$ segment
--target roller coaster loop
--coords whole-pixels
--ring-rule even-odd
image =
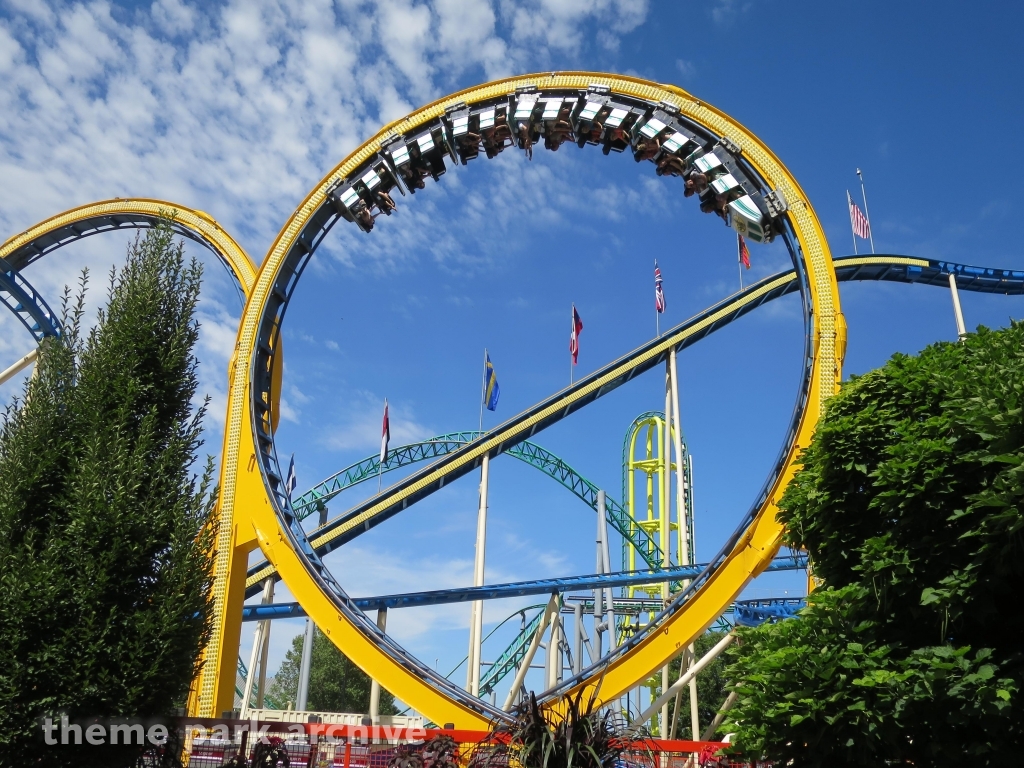
[[[730,171],[722,184],[736,205],[725,216],[754,239],[781,238],[791,253],[801,289],[807,328],[806,360],[791,426],[772,474],[726,549],[648,628],[569,685],[594,686],[601,679],[601,697],[614,697],[673,657],[733,601],[746,582],[770,563],[782,532],[774,516],[774,502],[790,477],[796,450],[807,444],[823,400],[835,393],[846,333],[827,243],[801,188],[773,154],[743,126],[679,89],[627,77],[585,73],[558,73],[512,78],[454,94],[385,127],[326,176],[287,221],[263,263],[240,324],[234,375],[230,383],[219,509],[213,638],[206,647],[204,667],[189,704],[193,713],[211,714],[231,708],[248,552],[258,545],[314,621],[355,663],[408,704],[433,720],[479,729],[505,714],[461,690],[407,653],[357,609],[318,557],[287,501],[274,445],[271,412],[275,394],[273,352],[291,295],[308,261],[331,228],[342,219],[368,232],[375,214],[394,210],[390,190],[414,189],[443,172],[445,157],[465,163],[476,156],[459,136],[468,124],[485,133],[499,114],[525,150],[542,136],[552,145],[567,116],[584,144],[598,132],[592,121],[619,122],[604,138],[604,150],[629,149],[655,161],[663,175],[692,160],[713,175],[716,168]],[[334,538],[349,538],[355,528],[365,530],[478,466],[484,455],[495,456],[659,363],[720,317],[710,316],[702,327],[681,327],[604,368],[401,481],[347,515]],[[554,689],[543,698],[551,706],[564,691]],[[656,141],[665,151],[650,152]]]

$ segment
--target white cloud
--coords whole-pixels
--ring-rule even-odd
[[[692,80],[696,75],[696,67],[694,63],[688,60],[680,59],[676,59],[676,67],[681,76],[685,80]]]
[[[711,10],[711,14],[712,18],[716,23],[724,25],[732,23],[739,15],[745,13],[752,7],[753,3],[748,1],[740,0],[716,0],[715,6]]]
[[[131,196],[163,198],[208,211],[259,261],[287,215],[323,175],[383,123],[441,95],[478,81],[548,66],[600,46],[608,49],[647,17],[648,0],[414,0],[384,3],[362,0],[231,0],[216,6],[183,0],[155,0],[128,13],[104,0],[59,3],[54,0],[7,0],[0,22],[0,226],[4,239],[58,212],[95,200]],[[556,174],[575,167],[562,151],[553,163],[528,163],[511,152],[484,166],[494,182],[487,193],[461,202],[463,215],[444,238],[428,237],[430,217],[463,190],[456,172],[432,187],[353,250],[354,228],[337,228],[313,269],[392,268],[419,251],[445,269],[463,272],[491,268],[510,256],[487,246],[496,228],[507,232],[526,216],[538,222],[571,224],[571,212],[586,203],[559,187]],[[219,453],[226,397],[225,381],[240,307],[236,292],[203,250],[185,244],[208,265],[199,313],[201,392],[211,394],[205,449]],[[122,261],[125,236],[106,235],[81,242],[37,262],[25,273],[53,306],[84,264],[94,275],[90,306],[98,306],[109,267]],[[320,439],[332,449],[374,452],[379,445],[382,398],[363,391],[350,399],[336,426]],[[363,566],[376,593],[389,583],[400,592],[425,578],[419,569],[397,568],[384,554],[349,546],[344,562]],[[465,627],[466,606],[439,607],[430,618],[393,619],[393,632],[411,639],[431,626]],[[407,405],[392,406],[392,441],[400,445],[435,434]],[[8,364],[31,348],[32,340],[9,314],[0,314],[0,355]],[[449,587],[469,583],[469,562],[425,562]],[[628,189],[599,189],[613,219],[641,193]],[[304,394],[289,384],[282,402],[282,417],[298,421]],[[509,200],[506,189],[531,190]],[[9,396],[21,385],[13,380],[4,392]]]
[[[152,4],[151,11],[154,23],[174,35],[180,35],[192,31],[197,13],[195,9],[188,6],[180,0],[158,0]]]
[[[348,398],[339,422],[329,428],[320,441],[329,449],[339,451],[363,451],[372,452],[380,448],[382,415],[384,398],[373,393],[360,390]],[[434,430],[424,425],[418,421],[411,406],[406,404],[398,405],[391,403],[389,409],[391,444],[395,446],[414,442],[439,434]]]

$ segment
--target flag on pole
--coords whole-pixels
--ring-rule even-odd
[[[583,329],[583,323],[573,303],[572,310],[572,328],[569,349],[572,356],[572,360],[573,366],[577,364],[579,349],[579,335]]]
[[[284,488],[287,497],[290,503],[293,492],[297,486],[297,479],[294,460],[294,453],[292,453],[286,478]]]
[[[664,313],[666,306],[666,302],[663,290],[663,281],[660,269],[656,259],[654,272],[655,280],[655,305],[657,313]]]
[[[381,446],[379,458],[379,464],[382,466],[386,459],[390,434],[388,403],[386,398],[383,417],[382,429]]]
[[[871,235],[869,221],[856,203],[853,200],[848,190],[847,192],[852,230],[856,236],[862,239],[870,239]]]
[[[489,358],[489,354],[485,352],[484,387],[484,404],[488,410],[495,411],[498,402],[500,391],[494,368]]]
[[[749,251],[742,235],[738,234],[738,249],[739,259],[746,269],[750,269],[751,265]]]

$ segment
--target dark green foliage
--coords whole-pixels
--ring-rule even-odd
[[[575,698],[566,698],[562,711],[540,708],[532,691],[528,700],[514,708],[512,724],[500,723],[480,747],[480,756],[474,755],[470,762],[471,768],[505,764],[503,757],[506,750],[511,759],[507,764],[516,764],[526,768],[612,768],[623,753],[627,734],[625,724],[609,710],[595,710],[593,697],[584,705],[581,692]]]
[[[314,638],[311,659],[307,707],[309,711],[368,713],[371,683],[369,676],[356,666],[318,629],[314,629]],[[289,701],[294,705],[297,695],[304,633],[295,637],[268,691],[270,697],[280,706],[286,706]],[[393,695],[382,688],[380,692],[379,715],[398,715]]]
[[[0,765],[119,765],[121,759],[98,746],[81,746],[68,755],[42,753],[36,717],[63,711],[71,717],[168,715],[184,701],[208,632],[212,539],[207,526],[212,508],[210,465],[199,481],[192,473],[204,409],[191,406],[197,385],[193,348],[199,331],[193,318],[201,279],[198,264],[184,262],[182,249],[165,226],[134,242],[122,271],[112,273],[107,306],[88,336],[82,336],[82,296],[71,306],[65,293],[64,338],[44,341],[35,377],[27,384],[23,400],[5,411],[0,424],[0,702]]]
[[[1015,323],[1000,332],[981,328],[961,344],[934,344],[915,357],[896,355],[882,368],[848,382],[828,405],[800,469],[780,504],[790,546],[807,548],[823,586],[801,618],[743,633],[744,645],[731,650],[730,678],[738,681],[741,698],[728,725],[744,749],[798,765],[870,765],[890,761],[929,765],[961,764],[967,755],[973,765],[1012,764],[1024,753],[1024,709],[1020,700],[1024,676],[1024,612],[1019,609],[1024,570],[1024,325]]]

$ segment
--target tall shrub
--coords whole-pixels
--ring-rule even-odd
[[[115,765],[132,762],[133,753],[96,746],[43,748],[37,718],[46,713],[82,717],[149,717],[169,714],[184,701],[209,629],[212,558],[212,460],[198,479],[194,469],[205,405],[195,406],[197,362],[193,352],[198,333],[195,316],[202,268],[193,260],[187,263],[168,226],[162,226],[133,241],[122,269],[111,273],[106,306],[88,334],[82,331],[85,274],[76,302],[64,297],[64,336],[43,342],[36,371],[19,400],[0,419],[0,679],[0,765]]]

